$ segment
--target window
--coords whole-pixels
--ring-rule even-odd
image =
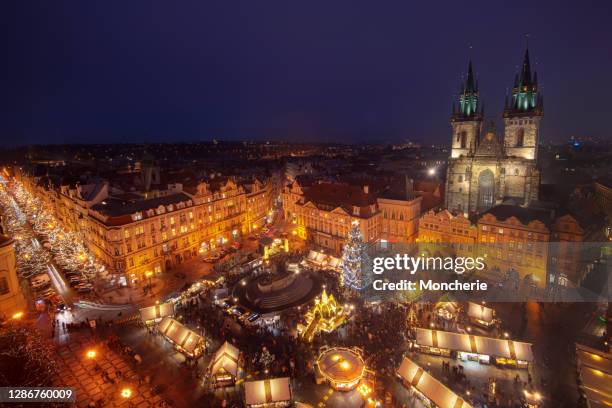
[[[125,229],[124,230],[124,235],[125,239],[128,239],[130,236],[129,230],[127,228]]]
[[[463,177],[464,176],[460,175],[458,177],[458,182],[461,182],[459,183],[463,182]]]
[[[0,280],[0,295],[3,295],[9,293],[8,279],[5,277],[1,277]]]
[[[520,147],[524,146],[524,128],[519,128],[517,132],[516,145],[516,147]]]

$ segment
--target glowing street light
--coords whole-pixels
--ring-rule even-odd
[[[429,168],[428,171],[428,175],[431,176],[437,175],[436,174],[436,168]]]
[[[93,359],[95,358],[97,353],[96,352],[95,350],[90,350],[88,351],[87,351],[86,355],[88,359]]]
[[[131,397],[132,395],[132,391],[131,389],[126,387],[121,390],[121,397],[127,399]]]
[[[24,313],[20,311],[21,312],[15,312],[17,313],[13,314],[12,319],[17,320],[22,318],[24,314]]]

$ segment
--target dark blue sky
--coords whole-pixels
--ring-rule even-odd
[[[292,1],[263,0],[233,1],[44,1],[3,2],[0,11],[2,46],[0,101],[0,133],[3,143],[34,143],[154,141],[266,138],[296,141],[392,141],[406,139],[434,142],[447,142],[451,105],[471,53],[487,112],[500,124],[503,97],[523,56],[525,31],[530,33],[530,50],[545,96],[545,117],[542,130],[544,140],[558,140],[574,135],[612,137],[609,117],[612,112],[612,2],[544,1],[364,1],[360,0]]]

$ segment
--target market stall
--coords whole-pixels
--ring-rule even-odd
[[[414,348],[419,351],[435,355],[450,356],[452,351],[456,352],[459,359],[466,361],[476,361],[482,364],[496,363],[497,365],[521,368],[527,368],[529,363],[533,361],[533,355],[530,343],[519,342],[505,339],[499,339],[451,332],[439,331],[421,328],[417,328]]]
[[[163,304],[158,304],[148,307],[143,308],[139,310],[141,319],[146,325],[150,325],[154,324],[158,322],[165,317],[172,317],[174,314],[174,305],[171,303],[161,303]]]
[[[245,403],[247,407],[256,408],[278,408],[291,406],[292,394],[290,384],[290,379],[287,377],[254,381],[249,381],[244,383],[245,397]]]
[[[493,309],[477,303],[472,302],[468,302],[467,314],[471,322],[474,324],[487,328],[491,327],[495,322],[495,313]]]
[[[580,344],[576,344],[576,359],[578,375],[581,392],[587,401],[587,407],[599,407],[612,406],[612,354],[586,346]]]
[[[340,347],[328,347],[326,346],[321,348],[319,356],[315,364],[316,379],[318,384],[328,382],[333,389],[339,391],[348,391],[356,388],[366,373],[366,367],[362,356],[363,354],[362,350],[356,347],[352,348]]]
[[[237,348],[226,341],[215,353],[210,363],[209,368],[210,376],[214,386],[217,387],[229,386],[234,385],[238,374],[239,366],[239,351]]]
[[[406,387],[414,391],[419,398],[424,401],[430,406],[434,406],[440,408],[472,408],[472,406],[461,397],[448,388],[407,357],[403,360],[397,372],[398,375]]]
[[[449,321],[455,319],[457,315],[459,310],[459,306],[456,302],[446,301],[440,301],[436,303],[434,309],[436,314],[443,319]]]
[[[169,341],[175,345],[176,349],[185,355],[192,358],[200,356],[204,350],[205,346],[204,338],[188,328],[176,320],[170,317],[164,317],[158,326],[158,331]]]

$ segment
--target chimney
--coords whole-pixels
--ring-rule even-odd
[[[369,194],[369,187],[368,185],[364,185],[363,188],[364,193]]]

